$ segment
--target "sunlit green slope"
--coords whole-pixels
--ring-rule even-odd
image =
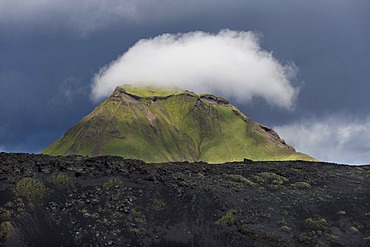
[[[239,161],[245,158],[255,160],[314,160],[313,158],[301,153],[295,152],[294,148],[288,145],[271,129],[254,122],[223,98],[210,95],[197,95],[193,92],[145,87],[138,87],[126,85],[117,87],[112,95],[78,123],[67,131],[62,137],[45,149],[42,153],[54,155],[64,155],[75,154],[91,156],[106,155],[115,155],[127,158],[139,159],[150,162],[185,161],[205,161],[211,163],[215,163],[231,161]]]

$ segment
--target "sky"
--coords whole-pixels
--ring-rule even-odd
[[[323,161],[351,164],[370,164],[370,33],[370,2],[366,0],[313,0],[309,1],[293,0],[129,0],[83,0],[79,1],[37,0],[29,1],[11,0],[0,0],[0,151],[38,153],[62,135],[110,94],[116,85],[127,83],[145,83],[162,86],[174,86],[199,92],[209,92],[226,97],[249,117],[258,122],[274,128],[282,138],[297,149]]]

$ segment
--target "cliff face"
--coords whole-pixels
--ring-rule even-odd
[[[212,165],[204,163],[177,163],[149,164],[136,160],[125,160],[119,157],[104,157],[88,158],[77,156],[58,157],[54,156],[0,153],[0,246],[205,246],[282,246],[286,247],[309,246],[370,246],[370,166],[357,167],[322,163],[298,161],[270,162],[253,162],[249,161]]]
[[[71,128],[58,140],[43,151],[44,154],[61,155],[77,154],[90,156],[109,155],[115,155],[127,158],[139,159],[149,162],[184,161],[204,161],[212,163],[217,163],[229,161],[240,161],[245,158],[255,160],[315,160],[305,154],[297,153],[294,148],[288,145],[271,129],[254,122],[223,98],[208,94],[200,95],[187,91],[162,89],[146,87],[126,86],[117,87],[112,95],[77,124]]]

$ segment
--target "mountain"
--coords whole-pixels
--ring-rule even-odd
[[[138,159],[148,162],[191,161],[203,161],[211,163],[219,163],[247,159],[263,161],[268,160],[315,160],[308,155],[296,152],[293,147],[285,143],[274,130],[253,121],[232,105],[226,99],[209,94],[198,95],[189,91],[142,86],[124,85],[116,88],[112,95],[78,123],[67,131],[63,136],[44,150],[42,154],[61,155],[69,155],[74,154],[90,156],[109,155],[121,156],[125,158]]]

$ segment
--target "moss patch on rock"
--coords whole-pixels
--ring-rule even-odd
[[[16,196],[28,198],[30,201],[34,200],[38,200],[44,198],[50,191],[44,184],[44,183],[36,179],[29,177],[27,177],[22,179],[17,182],[12,190],[12,191]]]

